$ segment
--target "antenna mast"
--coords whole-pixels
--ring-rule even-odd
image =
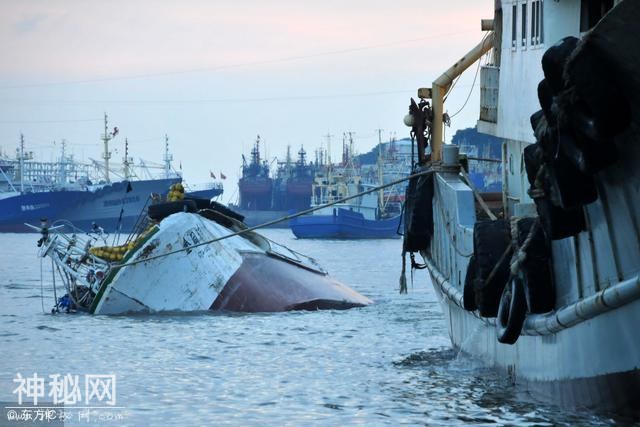
[[[20,135],[20,188],[20,192],[24,194],[24,137],[22,133]]]
[[[330,167],[331,163],[331,137],[334,136],[329,133],[328,132],[325,136],[327,140],[327,153],[326,151],[327,159],[327,163]]]
[[[383,169],[382,146],[382,136],[383,129],[377,129],[379,142],[378,149],[378,158],[377,162],[378,166],[378,181],[379,185],[383,185],[383,172],[382,167]],[[384,213],[384,190],[381,188],[379,191],[379,204],[380,214]]]
[[[104,145],[104,150],[103,155],[105,170],[105,179],[108,184],[110,182],[109,171],[109,161],[111,157],[111,153],[109,150],[109,142],[113,137],[113,135],[110,135],[108,131],[108,117],[106,113],[104,113],[104,133],[102,138]]]
[[[171,161],[173,160],[173,156],[169,153],[169,148],[168,137],[166,133],[165,136],[165,148],[164,159],[165,167],[164,165],[165,173],[165,178],[168,179],[170,178],[171,170]]]
[[[125,180],[129,180],[130,176],[130,161],[128,153],[128,140],[129,139],[125,138],[125,153],[123,161],[124,168],[124,172]]]

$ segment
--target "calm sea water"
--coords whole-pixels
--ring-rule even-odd
[[[611,417],[584,412],[567,411],[539,401],[504,378],[452,350],[439,304],[424,271],[418,271],[408,295],[397,294],[401,244],[399,240],[363,241],[331,241],[295,240],[288,230],[266,230],[264,235],[317,259],[335,277],[377,302],[371,307],[343,311],[298,312],[271,314],[218,315],[207,313],[108,317],[43,313],[41,306],[40,262],[36,255],[36,235],[0,235],[0,400],[15,400],[13,380],[19,371],[24,376],[62,374],[116,374],[117,403],[124,420],[100,422],[106,425],[262,425],[353,424],[376,425],[613,425]],[[47,313],[53,302],[49,267],[45,264],[44,307]],[[66,425],[80,425],[76,414]]]

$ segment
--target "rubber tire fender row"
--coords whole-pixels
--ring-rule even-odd
[[[159,221],[175,213],[182,212],[197,212],[197,204],[192,200],[185,200],[165,202],[149,205],[148,210],[148,217],[154,220]]]
[[[526,318],[527,306],[523,279],[519,274],[512,278],[507,286],[503,290],[500,301],[496,323],[496,332],[497,338],[500,343],[512,345],[517,341],[521,333]]]
[[[550,246],[542,227],[538,227],[530,242],[526,250],[526,258],[520,267],[521,271],[521,276],[525,290],[528,311],[532,313],[543,313],[551,311],[555,305],[555,293],[553,272],[551,260],[552,255]],[[526,217],[518,220],[516,225],[518,245],[523,245],[537,219],[530,217]]]
[[[434,182],[433,173],[413,178],[410,180],[405,192],[404,217],[403,219],[404,227],[403,250],[407,252],[418,252],[422,250],[428,250],[433,236],[433,208]]]

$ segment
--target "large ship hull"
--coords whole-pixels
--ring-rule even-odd
[[[220,196],[224,191],[220,188],[215,187],[213,188],[202,190],[190,191],[186,194],[190,197],[210,200],[213,198]]]
[[[232,209],[244,217],[244,223],[249,226],[252,227],[260,225],[280,219],[288,215],[289,211],[279,210],[249,210],[236,207],[232,207]],[[283,221],[270,225],[269,228],[288,228],[288,224],[287,221]]]
[[[90,231],[94,223],[108,232],[130,232],[147,205],[152,194],[165,195],[171,185],[181,181],[179,178],[132,181],[125,181],[109,184],[95,191],[57,191],[22,194],[0,200],[0,232],[33,232],[23,223],[39,224],[41,218],[45,218],[51,223],[64,220],[69,221],[76,227],[84,231]]]
[[[628,328],[627,324],[640,325],[640,301],[636,301],[614,310],[557,332],[540,335],[522,335],[514,345],[500,344],[496,339],[496,327],[494,322],[477,317],[460,306],[442,290],[442,276],[435,272],[431,267],[433,284],[439,296],[453,346],[457,349],[507,373],[513,381],[529,389],[537,396],[546,397],[563,406],[574,407],[584,406],[602,409],[640,411],[640,371],[637,364],[640,359],[640,345],[635,337],[618,334]],[[533,325],[534,319],[529,319],[528,323]],[[635,285],[640,287],[638,280]]]
[[[377,220],[367,220],[361,213],[353,212],[342,208],[338,208],[334,211],[334,215],[312,215],[298,217],[291,219],[289,225],[294,235],[298,238],[323,239],[368,239],[399,238],[398,230],[400,225],[401,215],[387,219]]]
[[[56,191],[54,192],[43,192],[19,194],[0,199],[0,232],[29,232],[33,231],[24,225],[25,222],[35,224],[39,224],[42,218],[58,219],[63,217],[63,212],[70,206],[74,206],[87,195],[82,191]]]
[[[490,366],[503,370],[517,383],[528,388],[538,396],[569,406],[586,406],[627,411],[640,411],[640,342],[635,335],[635,327],[640,324],[640,279],[637,268],[637,258],[640,254],[635,234],[613,239],[632,227],[628,224],[636,214],[629,210],[629,201],[620,196],[629,189],[603,185],[601,196],[622,202],[618,209],[607,209],[599,202],[587,207],[588,216],[599,219],[592,231],[553,242],[556,309],[544,314],[528,314],[521,335],[513,345],[498,343],[495,318],[481,318],[477,311],[466,311],[463,307],[463,288],[470,255],[473,251],[473,225],[476,221],[473,191],[462,182],[456,173],[437,173],[434,180],[435,188],[433,202],[434,232],[430,250],[422,253],[431,276],[433,287],[439,295],[453,346]],[[640,150],[635,148],[628,153],[630,159],[621,170],[608,172],[603,176],[604,182],[633,173],[633,158],[640,156]],[[624,258],[618,249],[605,250],[613,245],[628,248]],[[607,284],[593,282],[597,276],[609,280]]]

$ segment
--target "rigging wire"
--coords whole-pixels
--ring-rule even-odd
[[[138,264],[165,257],[186,251],[190,251],[194,248],[210,244],[247,233],[308,214],[318,210],[360,197],[364,195],[379,191],[379,190],[397,185],[408,180],[432,173],[433,169],[427,169],[385,184],[377,186],[354,195],[345,197],[332,202],[317,206],[292,214],[281,217],[277,219],[231,233],[217,238],[191,245],[187,247],[174,250],[161,254],[138,259],[118,264],[113,264],[113,268],[119,268]]]
[[[470,90],[465,101],[459,110],[449,116],[450,119],[454,117],[460,113],[466,106],[473,92],[477,78],[480,67],[480,60],[478,60],[478,63],[476,71],[472,85]]]
[[[28,124],[49,123],[64,123],[87,122],[95,122],[104,120],[100,118],[101,119],[75,119],[53,120],[4,120],[0,121],[0,124]],[[41,102],[40,100],[36,102]]]
[[[43,313],[45,313],[44,304],[44,299],[43,280],[43,259],[41,256],[40,261],[40,290],[41,308]]]
[[[477,66],[472,85],[465,101],[460,109],[451,115],[449,115],[449,119],[453,118],[463,110],[466,106],[474,89],[478,74],[481,64],[481,59],[478,59]],[[462,75],[460,75],[454,82],[447,93],[444,99],[445,100],[451,92]],[[488,37],[489,33],[486,33],[482,38],[480,44],[483,44],[487,37]]]
[[[349,93],[327,94],[296,95],[253,98],[223,98],[201,99],[173,100],[44,100],[40,99],[0,100],[0,102],[4,102],[13,103],[17,102],[30,103],[47,103],[90,104],[195,104],[218,103],[230,103],[239,102],[243,103],[254,102],[285,101],[328,99],[375,96],[395,94],[413,93],[416,90],[390,90],[388,91],[364,92]],[[0,123],[8,123],[6,122],[0,121]]]

